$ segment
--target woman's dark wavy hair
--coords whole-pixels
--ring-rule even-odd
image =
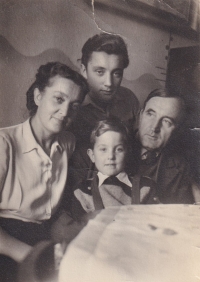
[[[66,65],[59,62],[50,62],[48,63],[40,66],[36,74],[35,82],[31,85],[26,94],[27,100],[26,106],[29,111],[29,115],[32,116],[36,115],[37,110],[37,106],[34,101],[34,89],[37,88],[42,92],[45,88],[46,87],[50,85],[50,79],[58,75],[61,77],[66,78],[71,80],[76,84],[81,87],[81,91],[82,99],[83,101],[84,97],[88,91],[88,87],[87,82],[81,75]]]
[[[127,128],[120,119],[119,119],[115,117],[111,118],[108,118],[104,120],[98,121],[92,131],[90,138],[90,145],[93,150],[94,146],[94,145],[96,141],[96,137],[98,137],[108,131],[112,131],[117,132],[121,134],[123,138],[124,145],[128,148],[129,142],[129,133]]]
[[[81,62],[86,68],[92,52],[104,52],[108,54],[122,55],[123,59],[124,67],[125,69],[129,64],[129,59],[128,54],[127,47],[124,41],[121,37],[117,35],[104,33],[100,33],[88,39],[84,45],[82,49],[82,55]]]

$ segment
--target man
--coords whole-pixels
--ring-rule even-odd
[[[192,192],[193,181],[189,167],[189,165],[180,151],[184,151],[182,145],[179,141],[178,134],[181,128],[183,122],[185,105],[183,100],[179,97],[170,95],[166,90],[156,89],[149,94],[140,113],[139,122],[139,126],[137,134],[137,138],[139,142],[137,146],[139,154],[138,159],[138,168],[137,175],[151,178],[156,184],[156,194],[152,201],[155,203],[194,203],[194,200]]]
[[[90,90],[86,96],[74,125],[73,131],[77,139],[77,147],[74,157],[75,166],[81,167],[89,165],[89,159],[86,153],[91,132],[97,121],[102,120],[108,117],[117,117],[126,124],[130,131],[133,132],[133,124],[135,127],[137,114],[139,113],[139,102],[135,95],[129,89],[120,86],[123,76],[123,72],[129,63],[128,53],[126,45],[123,39],[119,36],[105,33],[101,33],[89,38],[82,48],[81,68],[81,72],[88,82]]]

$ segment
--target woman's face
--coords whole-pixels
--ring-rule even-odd
[[[69,126],[76,115],[78,109],[81,103],[81,88],[71,80],[66,78],[61,77],[58,75],[50,79],[50,84],[42,92],[37,88],[35,89],[34,94],[34,100],[38,108],[34,118],[36,121],[37,127],[49,135],[57,133]]]

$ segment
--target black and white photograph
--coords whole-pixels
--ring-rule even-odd
[[[200,0],[0,0],[0,282],[200,282],[200,86]]]

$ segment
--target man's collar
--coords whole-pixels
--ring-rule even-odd
[[[153,150],[149,151],[151,150],[145,150],[147,149],[143,148],[141,150],[141,160],[143,160],[147,159],[149,155],[154,155],[156,159],[160,154],[161,152],[161,150]]]
[[[94,106],[96,108],[102,111],[102,108],[100,107],[90,98],[89,93],[85,96],[84,102],[83,100],[82,106],[86,106],[90,104]]]
[[[85,97],[83,103],[82,101],[82,106],[85,106],[89,104],[92,104],[97,105],[95,104],[94,103],[91,99],[89,95],[89,93],[87,93]]]
[[[30,118],[27,120],[22,124],[23,128],[23,132],[24,144],[23,149],[24,147],[23,153],[27,153],[37,148],[38,148],[39,144],[36,141],[33,135],[31,128],[30,122]]]
[[[130,187],[132,187],[132,184],[129,179],[127,173],[123,172],[121,172],[117,175],[115,176],[119,179],[118,180]],[[97,173],[99,180],[98,188],[99,187],[103,184],[103,182],[110,176],[105,175],[100,172]]]

